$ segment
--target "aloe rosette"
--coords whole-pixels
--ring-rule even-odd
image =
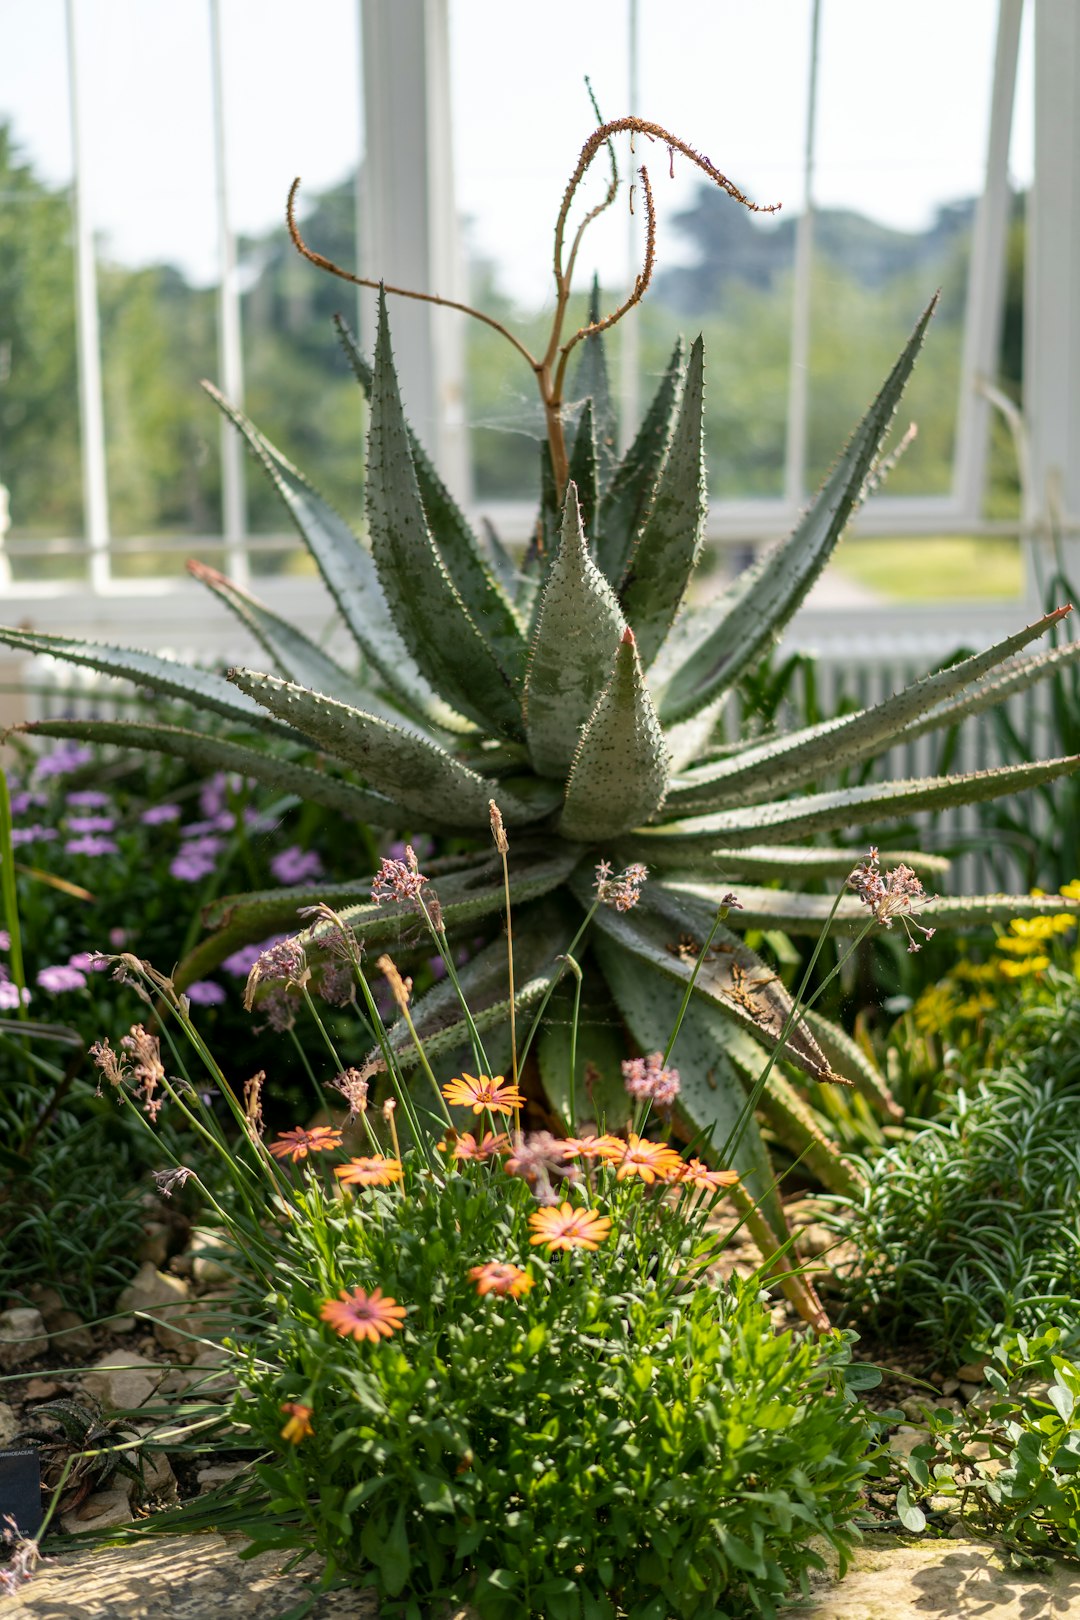
[[[432,867],[447,929],[496,930],[506,895],[489,834],[489,803],[496,800],[508,830],[518,1006],[534,1007],[563,969],[557,964],[594,900],[597,861],[645,862],[651,876],[632,912],[600,906],[592,925],[577,1059],[600,1078],[597,1108],[611,1104],[626,1031],[644,1051],[663,1047],[695,969],[691,1011],[678,1036],[681,1126],[725,1140],[791,1009],[787,991],[739,935],[746,927],[817,933],[832,904],[805,884],[846,879],[862,850],[818,842],[852,827],[1026,789],[1076,768],[1075,757],[951,776],[826,789],[820,782],[893,746],[978,713],[1077,657],[1077,645],[1025,652],[1064,609],[863,711],[763,740],[715,744],[717,716],[736,682],[762,657],[821,571],[865,489],[926,329],[929,309],[795,532],[711,602],[687,607],[684,599],[702,550],[706,510],[703,447],[704,356],[701,341],[675,352],[635,440],[619,462],[609,452],[615,433],[601,341],[589,337],[577,378],[582,393],[564,500],[547,477],[535,544],[520,566],[491,533],[481,542],[433,468],[402,413],[384,298],[370,366],[343,325],[339,332],[370,406],[366,545],[250,422],[215,393],[284,501],[328,588],[359,655],[349,668],[212,568],[188,565],[264,646],[273,670],[230,669],[225,677],[149,653],[2,628],[4,643],[127,678],[213,718],[211,736],[180,723],[46,720],[22,728],[35,734],[169,753],[199,766],[236,772],[382,829],[452,835],[474,849]],[[796,1019],[760,1104],[773,1130],[833,1188],[849,1189],[852,1175],[789,1074],[854,1083],[888,1109],[882,1078],[843,1031],[810,1012]],[[334,904],[370,950],[399,940],[404,918],[371,902],[370,879],[227,897],[209,907],[209,934],[180,967],[179,983],[204,975],[238,946],[297,924],[298,909],[321,900]],[[481,1030],[507,1024],[506,949],[496,938],[461,969],[462,986]],[[931,898],[921,920],[938,928],[1072,908],[1059,897]],[[570,1036],[564,989],[557,990],[536,1047],[551,1106],[566,1106]],[[460,1048],[466,1031],[452,987],[440,984],[413,1011],[430,1056]],[[739,1170],[761,1197],[769,1184],[768,1158],[753,1123],[736,1151]],[[716,930],[705,962],[698,960],[725,891],[735,886],[742,905]],[[853,895],[835,910],[833,928],[852,932],[866,917]],[[940,875],[946,863],[914,852],[901,857],[925,876]],[[394,1039],[404,1065],[413,1061],[411,1041]]]

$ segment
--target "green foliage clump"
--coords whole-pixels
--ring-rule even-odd
[[[590,1198],[614,1223],[595,1253],[577,1249],[547,1257],[530,1245],[528,1215],[538,1207],[524,1181],[505,1176],[497,1159],[430,1175],[406,1159],[404,1185],[363,1191],[354,1205],[327,1198],[312,1176],[277,1255],[270,1319],[250,1349],[233,1417],[279,1459],[257,1469],[286,1525],[265,1543],[314,1549],[328,1560],[328,1577],[370,1585],[406,1615],[437,1599],[471,1603],[483,1620],[631,1616],[638,1620],[775,1613],[782,1596],[822,1562],[810,1539],[822,1536],[845,1560],[873,1429],[844,1391],[851,1335],[777,1335],[756,1283],[686,1285],[718,1242],[686,1206],[665,1207],[640,1182],[617,1185],[613,1169],[600,1171]],[[338,1337],[319,1315],[324,1301],[358,1285],[382,1290],[408,1311],[402,1331],[375,1344]],[[518,1266],[533,1283],[520,1297],[478,1294],[469,1270],[493,1261]],[[284,1436],[282,1408],[301,1407],[312,1431],[297,1443]]]
[[[927,1410],[928,1438],[901,1465],[910,1480],[899,1492],[898,1507],[905,1528],[918,1532],[928,1524],[922,1504],[932,1498],[938,1513],[960,1512],[965,1530],[994,1534],[1022,1564],[1051,1552],[1080,1553],[1080,1365],[1058,1327],[1049,1325],[1029,1338],[1017,1333],[999,1346],[983,1372],[990,1389],[959,1418],[946,1409]]]

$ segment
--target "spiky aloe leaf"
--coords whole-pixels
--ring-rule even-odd
[[[918,908],[919,921],[936,929],[986,926],[993,922],[1006,922],[1014,917],[1035,917],[1067,913],[1080,917],[1080,904],[1059,896],[1000,896],[930,897]],[[830,896],[800,894],[783,890],[739,886],[740,911],[733,914],[739,928],[760,929],[778,928],[788,933],[817,936],[830,916],[835,899]],[[862,930],[870,919],[865,906],[853,895],[840,899],[833,921],[832,932],[847,936]],[[686,897],[695,895],[709,904],[719,904],[724,889],[718,884],[668,882],[664,886],[667,892]],[[891,851],[886,860],[891,864],[894,858]]]
[[[896,365],[826,481],[813,506],[789,539],[772,553],[747,592],[738,600],[738,611],[729,613],[705,638],[674,675],[661,699],[660,712],[665,725],[676,723],[701,709],[723,690],[729,689],[745,668],[762,653],[799,606],[828,559],[859,500],[912,368],[937,301],[936,296],[921,318]]]
[[[846,1075],[877,1115],[895,1123],[903,1120],[904,1112],[893,1097],[881,1072],[860,1045],[840,1027],[811,1008],[806,1008],[802,1016],[835,1070]]]
[[[903,740],[911,741],[930,731],[950,726],[1001,703],[1080,659],[1080,640],[1073,640],[1048,652],[1016,657],[991,679],[983,682],[975,692],[958,697],[907,729]]]
[[[821,774],[831,774],[878,754],[885,746],[907,740],[910,726],[947,699],[982,678],[1072,610],[1064,606],[982,652],[917,681],[878,705],[779,737],[704,769],[686,772],[671,788],[667,802],[668,812],[680,815],[731,805],[749,804],[805,784]]]
[[[281,931],[299,932],[307,926],[299,911],[323,901],[334,908],[370,949],[389,946],[415,948],[418,922],[416,913],[394,905],[377,906],[371,900],[371,876],[336,886],[324,879],[315,885],[221,897],[206,908],[203,921],[214,932],[195,947],[177,970],[176,981],[181,987],[206,975],[235,950]],[[448,929],[466,925],[498,913],[506,903],[501,868],[487,854],[470,865],[438,876],[435,885]],[[545,858],[540,854],[516,854],[510,856],[511,904],[516,907],[547,893],[564,881],[575,860],[572,853]],[[306,939],[316,937],[320,931],[317,925],[302,936]]]
[[[47,655],[147,687],[173,700],[208,710],[235,724],[295,739],[292,733],[219,675],[147,652],[49,634],[0,626],[0,643],[31,653]]]
[[[373,554],[380,581],[394,621],[421,671],[455,708],[481,725],[512,736],[520,732],[520,709],[511,674],[503,666],[455,586],[429,530],[417,480],[393,362],[384,294],[380,298],[369,435],[367,501]]]
[[[692,345],[680,409],[669,450],[648,516],[638,533],[619,593],[620,603],[637,639],[639,655],[645,668],[651,664],[674,622],[700,554],[707,511],[703,435],[703,343],[700,335]]]
[[[654,884],[634,910],[623,914],[603,905],[597,910],[593,925],[637,958],[686,987],[714,919],[716,908],[687,890],[669,892],[662,886]],[[722,925],[717,930],[709,955],[694,981],[694,996],[712,1005],[764,1043],[776,1045],[791,1008],[790,997],[781,982],[731,930]],[[828,1081],[839,1080],[804,1024],[797,1018],[785,1044],[784,1056],[813,1078]],[[582,905],[589,905],[595,897],[582,875],[575,874],[569,883]]]
[[[767,1081],[758,1106],[778,1140],[831,1192],[848,1196],[857,1196],[865,1184],[822,1130],[818,1118],[785,1078],[774,1069]]]
[[[609,381],[603,337],[593,332],[583,340],[579,348],[579,359],[573,378],[572,391],[576,399],[591,401],[592,419],[599,487],[601,491],[607,488],[616,459],[617,439],[617,419]],[[601,318],[599,281],[594,276],[589,305],[589,323],[596,324]]]
[[[686,881],[698,884],[703,880],[718,885],[722,879],[726,889],[736,880],[762,878],[800,882],[830,878],[845,879],[865,855],[865,847],[844,849],[779,845],[738,848],[714,847],[697,851],[681,849],[668,860],[662,845],[649,848],[657,868],[663,870],[666,884],[677,883],[684,873],[693,873]],[[919,851],[889,849],[889,863],[905,863],[925,879],[943,879],[952,865],[947,858]],[[635,843],[632,852],[629,844],[614,850],[617,857],[625,857],[624,865],[640,852],[640,846]]]
[[[469,724],[431,688],[414,663],[394,625],[372,559],[347,522],[326,502],[301,474],[240,411],[235,408],[209,382],[202,385],[224,415],[240,431],[289,512],[292,519],[357,646],[397,698],[406,714],[418,715],[429,724],[452,731],[467,729]]]
[[[483,630],[502,669],[517,682],[523,675],[526,647],[523,629],[497,571],[490,569],[479,542],[465,516],[437,472],[411,426],[404,423],[420,495],[429,529],[446,569],[471,616]],[[339,315],[334,320],[342,345],[368,402],[372,399],[374,371],[361,354],[351,331]]]
[[[642,838],[663,843],[665,849],[709,841],[734,848],[754,841],[767,832],[782,842],[802,835],[896,818],[903,814],[977,802],[1024,790],[1078,769],[1080,756],[1069,756],[1054,760],[948,776],[894,781],[813,794],[782,803],[769,803],[672,822],[661,827],[642,829]]]
[[[667,761],[663,737],[645,682],[631,629],[626,628],[618,647],[613,674],[583,732],[570,771],[559,829],[562,836],[573,841],[588,841],[598,837],[617,837],[651,818],[660,808],[667,784]]]
[[[24,734],[57,738],[74,738],[106,746],[160,753],[186,761],[199,769],[224,771],[255,780],[281,793],[292,794],[358,821],[364,821],[390,829],[400,824],[401,808],[390,800],[327,773],[273,754],[183,728],[118,721],[85,720],[77,721],[47,720],[23,724],[16,729]]]
[[[581,519],[586,535],[591,538],[595,530],[595,519],[599,501],[598,471],[594,431],[592,400],[587,398],[582,409],[569,460],[568,477],[576,487],[581,513]]]
[[[375,783],[380,791],[413,814],[426,815],[434,804],[448,824],[464,828],[485,825],[489,821],[489,800],[496,798],[508,824],[520,826],[549,812],[558,800],[557,790],[544,791],[545,784],[529,801],[510,792],[504,784],[470,770],[436,744],[414,732],[408,732],[370,713],[333,701],[274,676],[239,668],[228,671],[228,680],[284,721]]]
[[[614,594],[589,555],[575,484],[568,485],[558,550],[541,593],[527,671],[523,703],[527,741],[533,766],[541,774],[565,781],[583,730],[611,674],[613,652],[626,626]]]
[[[538,1002],[560,969],[555,959],[572,938],[573,922],[566,909],[548,898],[522,909],[520,923],[521,942],[515,941],[515,1005],[519,1012]],[[500,938],[486,946],[458,970],[460,985],[477,1028],[481,1031],[508,1022],[510,1004],[506,942]],[[457,1052],[469,1042],[469,1030],[455,989],[449,980],[442,980],[411,1008],[413,1021],[429,1061]],[[390,1043],[403,1067],[409,1068],[419,1060],[405,1021],[401,1019],[389,1032]],[[377,1048],[371,1054],[371,1061],[380,1062]]]
[[[727,1050],[733,1027],[721,1012],[703,1002],[682,1024],[671,1059],[681,1078],[675,1117],[680,1133],[688,1139],[700,1138],[694,1151],[706,1161],[714,1157],[733,1131],[747,1099],[742,1078]],[[612,939],[599,935],[593,945],[607,981],[636,1043],[645,1052],[664,1050],[682,1004],[683,987],[658,974]],[[762,1201],[770,1219],[783,1231],[783,1214],[768,1156],[755,1120],[751,1116],[730,1160],[751,1195]]]
[[[193,558],[186,563],[188,572],[222,601],[268,652],[282,675],[298,684],[307,686],[339,701],[355,703],[363,698],[371,706],[372,696],[357,677],[351,674],[313,642],[291,622],[282,618],[217,570]]]
[[[610,485],[601,502],[596,524],[595,549],[597,563],[610,583],[616,588],[623,577],[634,539],[648,511],[674,426],[684,355],[684,346],[680,338],[637,435],[612,477]]]

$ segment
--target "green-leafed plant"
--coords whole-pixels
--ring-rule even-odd
[[[1075,1338],[1068,1340],[1057,1326],[1044,1326],[1030,1337],[1009,1335],[983,1369],[988,1389],[959,1416],[940,1408],[927,1408],[928,1439],[896,1464],[907,1480],[898,1494],[897,1508],[904,1527],[916,1533],[926,1528],[929,1516],[939,1521],[959,1513],[965,1531],[995,1535],[1022,1564],[1051,1552],[1080,1554],[1080,1365],[1075,1356]]]
[[[252,424],[215,394],[272,480],[311,552],[361,656],[359,669],[346,668],[257,601],[202,565],[189,565],[265,645],[275,672],[230,669],[226,679],[149,654],[13,629],[0,631],[7,645],[71,660],[204,707],[221,729],[209,736],[179,725],[49,720],[31,730],[167,752],[256,779],[381,828],[428,829],[460,838],[464,854],[433,870],[445,919],[489,927],[512,902],[519,1006],[548,991],[593,894],[597,862],[646,863],[653,875],[634,914],[596,910],[590,947],[629,1035],[645,1051],[660,1046],[693,974],[694,1011],[680,1039],[683,1128],[727,1137],[792,1004],[783,987],[733,930],[735,926],[817,933],[830,914],[830,899],[791,888],[849,873],[859,852],[816,843],[829,832],[1016,791],[1073,770],[1073,758],[927,780],[822,788],[829,775],[998,702],[1072,660],[1075,644],[1044,655],[1021,654],[1065,609],[873,708],[754,743],[715,745],[714,728],[724,702],[802,602],[867,488],[931,314],[929,308],[794,535],[706,605],[684,605],[705,534],[702,343],[676,350],[634,442],[620,461],[600,336],[643,296],[651,275],[656,224],[647,172],[640,170],[647,238],[644,268],[623,306],[563,337],[583,229],[617,194],[614,162],[606,196],[568,236],[570,211],[590,163],[624,130],[681,152],[738,201],[747,201],[707,160],[660,127],[632,117],[601,126],[585,144],[555,224],[556,314],[545,353],[536,356],[498,324],[537,376],[547,429],[535,539],[521,565],[494,536],[476,537],[403,417],[383,294],[372,365],[341,326],[342,339],[370,405],[366,545]],[[400,937],[401,917],[362,900],[370,879],[339,887],[229,897],[208,910],[211,933],[183,962],[179,983],[200,977],[241,944],[296,923],[297,908],[321,899],[340,907],[369,949]],[[785,1059],[814,1080],[850,1079],[887,1107],[881,1077],[839,1029],[809,1014],[786,1037]],[[851,1179],[787,1076],[774,1068],[762,1104],[778,1134],[799,1153],[813,1143],[819,1176],[839,1187]],[[507,1021],[505,952],[482,949],[461,972],[468,1000],[484,1028]],[[1059,900],[935,899],[925,915],[937,928],[1063,907]],[[440,987],[414,1010],[420,1034],[446,1046],[464,1035],[455,1002]],[[551,1020],[537,1051],[545,1085],[565,1086],[568,1020]],[[743,1135],[737,1164],[760,1197],[770,1178],[757,1129]],[[508,893],[487,841],[490,801],[497,801],[511,837]],[[706,961],[699,960],[723,893],[737,881],[742,909],[715,931]],[[836,909],[834,927],[855,932],[865,915],[853,897]],[[598,1017],[593,1028],[617,1059],[625,1037]],[[306,247],[293,223],[296,245],[324,268],[357,281]],[[940,862],[907,856],[924,875],[942,871]],[[408,1062],[409,1035],[394,1038]]]

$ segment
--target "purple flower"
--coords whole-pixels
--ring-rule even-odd
[[[68,965],[84,973],[91,971],[105,971],[109,965],[107,958],[103,955],[88,951],[76,953],[69,957]]]
[[[94,857],[107,854],[118,853],[118,846],[112,839],[102,836],[88,835],[67,842],[64,847],[66,853],[84,855]]]
[[[213,981],[197,981],[187,986],[184,993],[193,1004],[208,1006],[222,1004],[226,999],[226,993],[222,986]]]
[[[226,810],[208,819],[190,823],[181,829],[181,838],[188,839],[223,831],[231,831],[235,826],[235,818],[233,814]]]
[[[92,751],[88,746],[66,741],[47,754],[41,757],[36,764],[34,774],[39,780],[64,774],[92,761],[93,757]]]
[[[0,929],[0,950],[10,950],[10,936],[7,930]]]
[[[89,809],[109,807],[111,801],[109,795],[99,790],[86,789],[73,791],[66,795],[66,804],[72,807]]]
[[[27,810],[33,807],[43,808],[49,803],[48,795],[37,791],[26,789],[11,794],[11,810],[13,815],[18,816],[25,814]]]
[[[256,832],[272,832],[277,826],[281,819],[249,805],[244,808],[243,817],[245,824],[249,830]]]
[[[220,839],[213,837],[202,837],[189,840],[170,863],[170,872],[177,880],[192,882],[198,881],[213,872],[216,862],[216,857],[220,849]]]
[[[67,818],[66,825],[70,832],[78,834],[87,834],[110,833],[114,830],[115,824],[114,818],[107,816],[78,816]]]
[[[19,1003],[19,995],[16,985],[8,979],[0,981],[0,1010],[12,1010],[17,1008]],[[22,992],[22,1002],[27,1005],[31,999],[31,992],[25,987]]]
[[[11,832],[11,839],[13,846],[43,841],[50,841],[56,839],[58,835],[56,829],[45,827],[39,824],[24,828],[13,828]]]
[[[54,994],[85,988],[87,982],[85,974],[77,968],[69,964],[48,966],[38,972],[36,980],[39,987],[48,992]]]
[[[636,1102],[646,1102],[664,1112],[670,1110],[680,1090],[680,1078],[678,1069],[665,1067],[662,1053],[656,1052],[645,1057],[622,1061],[621,1067],[626,1091]]]
[[[304,851],[300,846],[294,845],[282,851],[271,859],[270,866],[274,878],[283,885],[299,884],[320,877],[323,871],[323,863],[316,851]]]
[[[221,965],[224,971],[235,977],[247,977],[251,969],[263,954],[273,946],[289,936],[282,934],[267,938],[261,942],[243,947],[224,959]]]
[[[141,813],[140,820],[144,825],[154,826],[178,820],[182,812],[176,803],[163,803],[151,807]]]
[[[227,779],[224,773],[219,771],[206,780],[201,789],[199,798],[200,808],[204,817],[212,818],[226,807]]]

